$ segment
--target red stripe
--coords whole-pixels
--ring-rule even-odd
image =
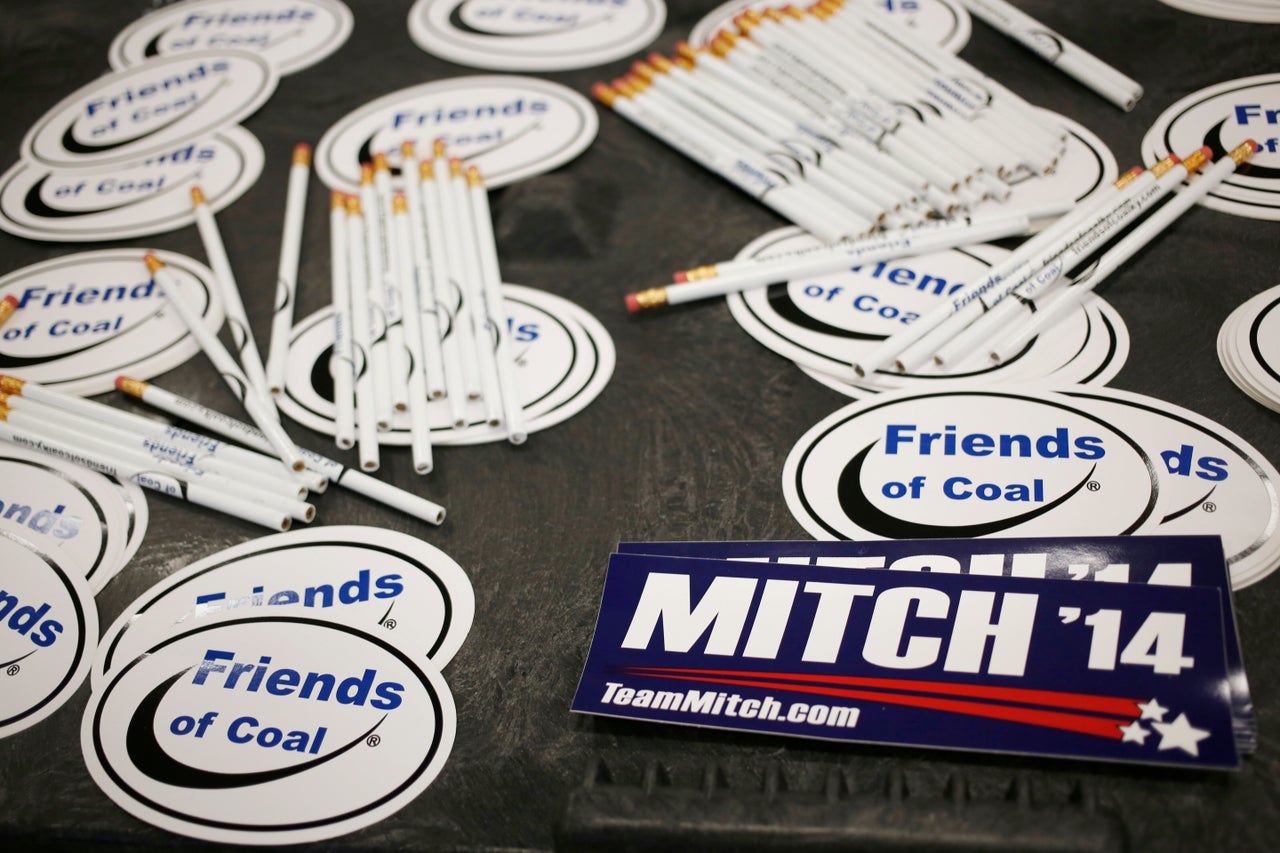
[[[1141,700],[1067,692],[903,679],[894,679],[812,674],[682,668],[631,667],[633,671],[643,670],[650,674],[685,673],[704,675],[753,678],[865,687],[978,698],[1085,711],[1127,718],[1137,717],[1140,712],[1138,704]]]
[[[857,690],[739,678],[717,678],[702,676],[673,674],[661,676],[668,679],[751,687],[772,688],[787,691],[916,707],[1057,729],[1117,740],[1121,738],[1120,720],[1061,712],[998,705],[968,701],[865,690]]]

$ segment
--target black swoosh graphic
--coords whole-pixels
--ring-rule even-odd
[[[507,33],[486,31],[474,27],[466,23],[461,17],[461,9],[465,4],[465,0],[456,5],[450,12],[448,20],[452,27],[463,33],[491,38],[529,38],[547,35],[556,35],[579,29],[583,29],[611,19],[611,16],[607,14],[590,21],[567,24],[559,28],[541,29],[535,33]]]
[[[179,114],[166,123],[131,138],[98,145],[83,144],[74,138],[73,133],[74,123],[68,126],[64,132],[61,143],[65,151],[77,154],[93,154],[117,149],[158,134],[163,132],[179,122],[184,120],[203,107],[207,100],[201,99],[192,109]],[[225,78],[212,88],[206,95],[206,99],[210,97],[227,84]]]
[[[168,31],[162,30],[145,46],[143,54],[147,58],[159,56],[158,45],[161,40]]]
[[[89,210],[73,211],[54,208],[45,203],[41,195],[42,188],[53,175],[46,175],[34,184],[28,191],[23,201],[23,208],[34,216],[53,219],[61,219],[88,216],[124,210],[136,205],[148,202],[174,190],[184,182],[179,181],[164,190],[117,205]]]
[[[1170,513],[1165,516],[1160,520],[1160,524],[1164,524],[1175,520],[1183,516],[1197,508],[1210,498],[1217,488],[1215,484],[1206,494],[1192,502],[1188,506]]]
[[[328,755],[295,765],[270,770],[241,773],[231,773],[203,770],[176,760],[165,752],[154,736],[155,718],[161,701],[170,688],[192,668],[177,673],[163,682],[145,696],[131,717],[126,734],[126,749],[131,761],[144,775],[160,783],[200,790],[221,790],[244,787],[271,782],[304,772],[338,757],[361,743],[381,725],[385,715],[370,729]]]
[[[39,649],[38,648],[32,650],[25,654],[17,658],[10,660],[11,661],[0,662],[0,669],[6,668],[14,664],[18,663],[36,653]]]
[[[848,518],[856,520],[858,525],[875,535],[895,539],[922,538],[926,539],[976,537],[998,533],[1048,513],[1074,496],[1092,478],[1097,465],[1092,466],[1084,478],[1060,497],[1051,502],[1026,513],[990,522],[962,525],[938,525],[910,522],[882,511],[870,501],[861,487],[860,474],[871,451],[878,443],[878,439],[858,453],[839,475],[837,490],[839,503]]]

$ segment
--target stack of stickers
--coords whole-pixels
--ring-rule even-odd
[[[1254,400],[1271,409],[1280,411],[1280,309],[1280,286],[1276,286],[1254,296],[1232,312],[1221,327],[1217,340],[1218,354],[1224,370],[1234,383]]]
[[[437,141],[483,174],[485,187],[492,189],[556,168],[580,154],[594,139],[598,125],[594,108],[578,93],[549,81],[517,76],[473,76],[437,81],[390,93],[346,115],[325,133],[315,149],[315,172],[329,188],[354,193],[361,185],[361,164],[385,155],[394,186],[403,186],[402,147],[408,141],[419,151],[430,152]],[[550,427],[579,412],[604,389],[612,375],[616,358],[613,340],[596,318],[573,303],[545,291],[513,284],[501,286],[514,362],[514,385],[519,391],[528,433]],[[328,435],[336,433],[333,380],[329,367],[334,341],[334,313],[331,305],[301,320],[293,329],[284,393],[275,399],[281,411],[302,425]],[[458,445],[507,440],[506,428],[489,424],[482,401],[468,400],[463,427],[455,426],[447,399],[435,399],[427,403],[432,445]],[[378,433],[379,443],[408,446],[412,438],[408,413],[395,412],[389,429]],[[436,308],[445,331],[463,299],[462,282],[449,281]]]
[[[195,222],[189,191],[197,181],[214,213],[230,205],[256,181],[263,167],[263,150],[255,137],[237,124],[257,110],[274,92],[279,77],[321,60],[344,42],[352,26],[350,10],[335,0],[254,0],[249,11],[239,0],[186,0],[145,16],[125,29],[110,46],[110,60],[114,71],[87,84],[47,112],[23,138],[20,161],[0,178],[0,229],[36,240],[73,242],[113,240],[168,232]]]
[[[1238,21],[1261,23],[1280,23],[1280,7],[1272,0],[1160,0],[1167,5],[1185,11],[1209,17]]]
[[[88,582],[91,592],[97,594],[133,558],[145,536],[149,515],[147,501],[141,488],[132,482],[123,483],[89,469],[8,443],[0,443],[0,529],[11,541],[25,545],[53,565]]]
[[[92,695],[82,721],[82,749],[93,780],[122,808],[147,822],[184,835],[222,843],[261,844],[307,843],[354,831],[393,814],[424,791],[444,766],[454,742],[457,712],[441,670],[458,650],[471,627],[475,601],[467,575],[450,557],[411,536],[375,528],[331,527],[265,537],[218,553],[175,573],[134,601],[104,634],[93,663]]]
[[[1210,192],[1199,204],[1221,212],[1264,220],[1280,220],[1280,138],[1277,134],[1277,111],[1280,107],[1280,74],[1274,72],[1216,84],[1182,98],[1163,112],[1142,140],[1143,155],[1158,159],[1173,151],[1186,152],[1207,144],[1213,151],[1215,160],[1251,137],[1261,146],[1248,164]],[[1272,20],[1280,21],[1280,11],[1274,11]]]
[[[1240,589],[1269,575],[1280,562],[1280,509],[1277,469],[1244,440],[1210,419],[1158,399],[1112,389],[1080,387],[1055,392],[1041,388],[973,386],[886,394],[848,405],[816,424],[794,445],[783,470],[783,491],[792,513],[806,530],[819,539],[904,539],[911,538],[1173,534],[1220,535],[1234,589]]]
[[[142,249],[105,249],[66,255],[29,266],[0,277],[0,298],[13,296],[17,311],[0,330],[0,373],[11,374],[69,394],[92,395],[112,390],[116,376],[123,373],[145,380],[178,366],[200,350],[183,321],[174,313],[144,263]],[[215,334],[225,320],[222,301],[211,269],[189,257],[172,252],[156,251],[189,301],[199,312],[207,328]]]
[[[831,740],[1229,769],[1256,746],[1255,716],[1238,642],[1221,542],[1214,536],[1135,536],[1131,537],[1005,539],[981,544],[971,539],[823,543],[789,542],[622,543],[610,560],[596,630],[572,709],[613,717]]]

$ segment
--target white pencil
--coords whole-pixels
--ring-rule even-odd
[[[743,263],[722,274],[717,273],[718,264],[686,283],[659,287],[627,295],[626,300],[628,311],[632,312],[719,296],[802,277],[837,273],[859,264],[905,257],[996,239],[1026,232],[1031,222],[1026,216],[978,218],[963,218],[922,225],[902,232],[882,234],[773,258],[762,258],[751,263]]]
[[[292,442],[276,418],[274,409],[270,409],[253,391],[241,368],[214,334],[205,326],[199,313],[187,300],[174,277],[154,253],[147,252],[142,259],[165,295],[168,304],[172,305],[200,347],[254,422],[268,437],[277,456],[286,467],[294,471],[300,471],[305,467]]]
[[[8,423],[9,409],[0,409],[0,439],[68,461],[114,477],[122,481],[132,481],[143,487],[275,530],[288,530],[293,522],[289,515],[243,498],[157,471],[149,461],[144,464],[129,464],[62,441],[50,439],[13,426]]]
[[[342,449],[349,449],[355,445],[355,358],[352,337],[352,314],[349,269],[346,202],[346,194],[339,190],[333,190],[331,194],[330,227],[330,266],[333,313],[334,341],[329,367],[334,386],[335,426],[335,445]]]
[[[147,382],[121,376],[116,381],[117,388],[161,410],[259,450],[269,447],[266,437],[254,427]],[[432,524],[442,524],[446,514],[443,506],[368,476],[355,469],[302,447],[297,447],[310,470],[320,473],[336,484]]]
[[[406,348],[403,321],[402,283],[399,277],[404,273],[398,267],[395,229],[393,225],[394,192],[392,188],[389,161],[384,153],[374,155],[374,188],[378,203],[384,245],[383,269],[384,273],[382,301],[386,318],[390,400],[394,411],[406,411],[408,407],[407,384],[409,368],[409,352]]]
[[[1086,270],[1045,306],[1044,300],[1036,300],[1034,313],[1023,323],[1012,328],[991,348],[990,357],[997,363],[1006,361],[1022,349],[1030,339],[1059,320],[1067,310],[1080,304],[1086,296],[1183,214],[1224,181],[1258,150],[1258,144],[1251,138],[1232,151],[1152,214],[1100,257],[1096,265]]]
[[[8,395],[10,400],[28,400],[46,408],[57,409],[90,422],[103,424],[140,436],[152,436],[164,442],[175,444],[201,456],[212,455],[236,467],[250,469],[258,474],[298,484],[309,491],[324,492],[329,480],[306,470],[296,472],[283,470],[277,458],[233,445],[159,421],[88,399],[50,389],[37,383],[8,375],[0,375],[0,392]],[[263,440],[268,455],[273,451]]]
[[[269,392],[274,395],[283,393],[286,375],[289,341],[292,330],[298,271],[311,160],[311,147],[303,142],[294,147],[286,194],[286,203],[277,275],[276,292],[266,370]]]
[[[433,243],[432,253],[439,252],[444,259],[450,286],[458,293],[458,306],[454,314],[452,326],[458,349],[465,386],[466,400],[480,400],[483,396],[484,382],[476,356],[475,326],[471,317],[474,307],[469,298],[463,246],[459,232],[459,212],[454,209],[454,197],[449,160],[445,143],[441,138],[433,141],[433,181],[423,187],[426,203],[434,203],[435,217],[428,213],[428,226],[435,220],[438,226],[439,240]]]
[[[349,291],[352,308],[352,343],[356,358],[355,391],[356,437],[360,469],[374,472],[381,465],[370,351],[373,337],[371,311],[368,303],[367,266],[365,245],[366,231],[359,196],[349,195],[347,199],[347,235]]]
[[[240,363],[252,389],[266,403],[270,404],[266,374],[228,257],[214,216],[200,187],[195,186],[190,190],[197,228],[222,298],[231,335]]]
[[[1143,94],[1143,87],[1138,83],[1063,36],[1003,0],[960,0],[961,5],[974,15],[1003,34],[1032,51],[1062,71],[1090,88],[1125,111],[1131,111]]]
[[[360,221],[364,229],[363,248],[365,298],[369,313],[370,336],[366,352],[366,370],[370,373],[376,429],[382,431],[390,430],[394,411],[390,389],[391,383],[387,333],[387,316],[384,303],[386,268],[386,245],[381,212],[374,184],[374,171],[371,164],[362,164],[361,169],[360,202],[363,214]]]
[[[269,471],[243,466],[211,450],[168,438],[155,431],[136,431],[34,401],[21,395],[0,392],[0,403],[13,411],[11,422],[18,426],[30,425],[38,431],[46,424],[62,429],[80,433],[92,438],[176,464],[184,468],[194,468],[223,479],[244,484],[247,489],[258,490],[294,500],[304,500],[309,491],[300,483],[275,466]]]
[[[408,362],[406,385],[407,406],[410,420],[411,454],[415,472],[424,475],[433,469],[433,454],[428,416],[427,392],[422,350],[422,333],[420,327],[420,315],[413,278],[414,261],[412,255],[408,203],[404,193],[396,193],[393,199],[392,230],[396,252],[392,257],[393,267],[403,285],[403,344]]]
[[[441,347],[446,390],[445,398],[450,414],[450,423],[455,430],[468,426],[467,407],[467,382],[463,372],[463,349],[460,339],[458,318],[449,307],[462,295],[455,296],[455,286],[450,277],[447,255],[447,241],[444,234],[443,217],[439,198],[440,190],[436,179],[434,161],[425,159],[420,163],[419,172],[423,219],[431,276],[440,319]]]
[[[422,163],[418,160],[414,144],[410,140],[402,144],[401,172],[408,204],[411,243],[410,247],[413,264],[413,279],[410,283],[420,314],[419,326],[422,336],[421,346],[427,392],[430,399],[443,399],[447,387],[441,338],[438,306],[433,274],[427,250],[426,226],[424,221],[421,179]]]
[[[513,444],[523,444],[527,439],[523,403],[522,387],[516,381],[514,355],[511,350],[508,317],[502,293],[502,283],[487,191],[478,167],[472,166],[466,171],[481,274],[481,288],[487,315],[487,322],[496,338],[495,354],[499,377],[502,411],[509,441]]]

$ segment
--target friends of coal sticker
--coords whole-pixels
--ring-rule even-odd
[[[66,566],[38,545],[5,529],[0,529],[0,635],[0,738],[33,726],[53,713],[76,691],[87,675],[98,636],[98,616],[93,597],[81,572]]]
[[[349,8],[337,0],[186,0],[157,8],[126,27],[112,42],[108,56],[113,68],[121,70],[155,57],[192,51],[230,48],[257,52],[282,76],[321,62],[345,43],[353,28],[353,17]]]
[[[240,127],[227,127],[204,139],[194,141],[136,162],[95,169],[52,169],[20,161],[0,178],[0,229],[30,239],[64,242],[102,241],[164,233],[191,225],[196,220],[189,192],[198,183],[212,212],[216,213],[236,201],[259,178],[264,162],[262,147],[254,136]]]
[[[144,249],[105,249],[65,255],[14,271],[0,279],[0,297],[11,295],[18,301],[16,313],[0,332],[0,372],[54,387],[62,392],[85,395],[113,390],[115,377],[122,373],[146,379],[177,366],[199,351],[180,317],[173,313],[142,261]],[[212,332],[221,327],[225,316],[211,270],[185,255],[156,251]]]
[[[505,71],[556,71],[590,67],[623,58],[643,49],[659,35],[667,18],[664,0],[467,0],[418,0],[409,11],[408,28],[413,41],[425,52],[468,66]]]
[[[1164,587],[945,574],[730,562],[615,553],[611,559],[595,633],[572,708],[578,712],[659,722],[823,739],[1228,769],[1238,766],[1223,643],[1220,591],[1210,587]]]
[[[1231,583],[1219,535],[1141,535],[1114,537],[1004,538],[979,544],[971,540],[825,541],[751,541],[621,542],[616,549],[619,553],[837,567],[850,570],[877,569],[900,572],[922,572],[1075,581],[1214,587],[1222,592],[1225,649],[1237,747],[1242,753],[1256,750],[1257,723],[1232,608]]]
[[[575,304],[548,292],[506,283],[502,286],[514,363],[515,383],[521,392],[528,432],[543,430],[579,413],[603,391],[612,375],[617,357],[612,339],[598,320]],[[307,427],[331,435],[335,431],[332,375],[329,368],[334,336],[331,307],[303,319],[295,326],[290,346],[285,393],[275,400],[283,413]],[[453,428],[447,401],[433,400],[427,405],[432,444],[465,445],[507,440],[506,429],[488,424],[481,402],[468,401],[466,427]],[[408,445],[412,437],[408,415],[396,412],[390,430],[379,432],[379,442],[389,445]],[[451,300],[441,300],[441,328],[449,329],[462,293],[454,287]]]
[[[104,75],[68,96],[39,119],[25,135],[21,148],[23,159],[52,169],[68,169],[134,162],[175,149],[187,142],[204,138],[253,114],[274,92],[278,78],[273,69],[256,54],[242,51],[199,51],[170,57],[157,57],[129,69]]]
[[[42,551],[55,555],[60,565],[80,572],[96,594],[121,569],[126,559],[130,528],[130,513],[125,494],[112,479],[87,468],[63,461],[41,453],[6,443],[0,447],[0,527],[36,545]]]
[[[581,94],[552,81],[514,75],[482,75],[437,80],[393,92],[361,106],[337,121],[322,137],[316,148],[314,161],[317,175],[328,187],[355,193],[360,184],[360,164],[371,161],[375,153],[386,154],[394,179],[398,182],[402,143],[412,141],[419,152],[429,151],[433,140],[443,139],[451,155],[464,159],[479,169],[490,189],[557,168],[577,156],[594,140],[599,125],[595,108]]]
[[[94,662],[92,685],[98,690],[117,666],[174,634],[207,623],[282,614],[335,622],[385,639],[413,657],[430,658],[436,669],[443,669],[468,635],[474,614],[474,596],[469,579],[459,565],[442,551],[410,535],[379,528],[341,525],[295,531],[259,538],[207,557],[169,576],[124,608],[120,617],[105,631]]]
[[[163,641],[118,669],[107,685],[92,694],[81,723],[81,747],[91,777],[117,805],[146,822],[183,835],[224,844],[291,844],[327,839],[365,827],[391,815],[424,792],[444,766],[455,738],[456,712],[445,681],[426,660],[406,654],[387,641],[341,625],[304,618],[260,617],[246,620],[205,624]]]
[[[1212,190],[1198,203],[1219,211],[1257,219],[1280,220],[1280,74],[1270,73],[1220,83],[1186,96],[1165,110],[1143,138],[1142,153],[1156,160],[1172,152],[1185,153],[1207,145],[1213,150],[1215,160],[1252,137],[1261,146],[1250,161]]]

